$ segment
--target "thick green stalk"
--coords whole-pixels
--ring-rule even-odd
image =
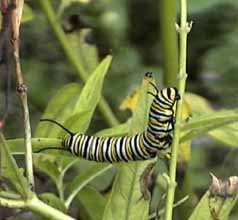
[[[176,22],[176,0],[161,0],[159,5],[160,11],[160,28],[161,36],[162,54],[163,58],[164,80],[164,84],[167,86],[171,87],[176,86],[177,81],[178,65],[178,40],[176,31],[174,27],[174,26]]]
[[[75,220],[75,219],[52,207],[46,204],[40,200],[35,196],[31,200],[27,201],[26,206],[27,207],[34,212],[43,216],[50,219],[55,220]]]
[[[187,0],[181,0],[181,14],[180,27],[177,27],[177,31],[179,32],[180,44],[180,49],[179,72],[179,93],[182,99],[178,102],[177,106],[176,115],[176,121],[174,133],[174,137],[172,147],[171,157],[169,169],[169,180],[166,199],[164,220],[172,220],[174,198],[176,185],[176,173],[177,159],[177,155],[179,144],[180,132],[180,128],[182,120],[182,110],[185,88],[186,84],[187,72],[186,74],[187,39],[187,35],[191,28],[191,25],[187,23]]]
[[[37,198],[34,194],[31,198],[25,201],[23,200],[16,200],[0,197],[0,206],[2,206],[10,208],[14,208],[25,209],[27,208],[34,212],[43,216],[48,219],[57,220],[75,220],[75,219],[54,208],[46,204]]]
[[[71,64],[76,70],[80,77],[85,83],[87,79],[89,74],[88,74],[83,65],[83,64],[79,58],[78,60],[78,56],[68,40],[66,35],[62,29],[57,19],[53,9],[49,1],[50,0],[38,0],[39,3],[48,20],[50,25],[52,29],[68,60]],[[108,104],[104,97],[102,97],[99,103],[99,109],[104,118],[109,125],[112,126],[119,124],[119,123]]]
[[[0,197],[0,207],[3,206],[3,207],[14,208],[25,208],[25,202],[22,200],[15,200],[9,199],[2,197]]]

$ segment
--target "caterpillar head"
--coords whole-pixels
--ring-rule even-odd
[[[180,99],[180,95],[178,94],[178,90],[176,88],[172,87],[170,88],[166,88],[162,90],[158,91],[155,97],[155,102],[166,109],[169,108],[169,109]]]
[[[179,100],[180,98],[180,96],[178,92],[177,88],[173,87],[171,88],[167,88],[161,91],[164,91],[166,93],[166,97],[174,103],[175,102]]]
[[[154,99],[158,102],[163,104],[166,109],[165,105],[170,107],[174,105],[176,101],[178,101],[180,98],[180,96],[178,92],[177,88],[173,87],[167,88],[160,90],[158,90],[157,86],[152,82],[149,83],[154,87],[154,88],[156,92],[155,94],[151,92],[148,92],[148,94],[150,94],[156,98]]]

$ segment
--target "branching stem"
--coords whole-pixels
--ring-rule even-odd
[[[57,220],[75,220],[75,219],[54,208],[46,204],[37,198],[36,195],[33,195],[30,199],[24,200],[15,200],[2,197],[0,197],[0,206],[2,206],[10,208],[22,208],[20,209],[26,208],[31,210],[36,213],[41,215],[48,219]]]

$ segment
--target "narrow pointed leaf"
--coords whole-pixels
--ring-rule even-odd
[[[108,70],[112,60],[112,56],[107,56],[97,67],[93,73],[91,74],[86,83],[80,95],[80,96],[75,105],[74,110],[73,116],[68,118],[65,123],[64,123],[66,127],[70,129],[74,132],[85,132],[87,129],[90,123],[92,116],[99,101],[101,97],[102,88],[103,84],[104,78]],[[81,114],[84,113],[83,119],[79,117],[75,117],[76,114]],[[85,123],[83,125],[81,124],[82,119]]]
[[[137,219],[142,219],[140,220],[148,219],[149,205],[149,201],[145,201],[142,197],[140,186],[140,179],[142,174],[144,170],[151,161],[151,160],[146,161],[135,162],[125,163],[121,163],[117,166],[118,170],[113,186],[112,191],[105,209],[103,220],[123,220],[128,219],[132,220]],[[133,115],[131,125],[130,134],[134,134],[138,132],[142,132],[146,126],[148,115],[149,108],[151,101],[147,93],[149,86],[148,80],[144,80],[140,89],[139,102],[137,106]]]
[[[19,193],[25,199],[30,192],[30,190],[27,181],[23,174],[17,165],[15,160],[12,156],[2,133],[0,133],[0,179],[6,179],[11,182],[12,186],[13,186],[15,191]]]
[[[75,177],[71,183],[67,186],[65,191],[67,192],[68,196],[65,203],[68,208],[75,197],[76,197],[80,190],[96,177],[98,176],[112,167],[112,165],[111,164],[101,163],[95,163],[93,166],[81,173],[76,177]]]
[[[203,115],[196,116],[190,120],[182,126],[182,131],[189,131],[189,130],[202,128],[205,126],[210,125],[219,127],[219,126],[237,121],[238,121],[238,110],[222,110],[220,111],[214,112],[206,114],[201,114]]]
[[[70,83],[62,87],[50,101],[44,113],[41,117],[42,118],[53,119],[63,124],[66,119],[73,113],[75,104],[80,95],[80,87],[78,84],[74,83]],[[35,136],[38,137],[57,137],[57,135],[63,130],[54,124],[47,122],[42,122],[40,123],[39,123],[36,129]]]
[[[238,147],[237,142],[238,144],[238,123],[232,123],[217,129],[213,130],[208,133],[208,136],[227,145],[233,147]]]
[[[192,138],[207,134],[211,137],[217,140],[219,140],[233,146],[237,143],[238,139],[238,132],[237,134],[238,128],[238,110],[234,109],[236,110],[223,110],[216,112],[205,114],[200,115],[195,117],[185,124],[182,127],[183,134],[180,141],[182,142],[187,140],[191,140]],[[231,136],[235,137],[231,140]]]

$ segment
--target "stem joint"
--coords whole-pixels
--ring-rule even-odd
[[[186,22],[186,23],[183,27],[182,25],[180,26],[179,24],[175,23],[175,28],[176,30],[179,34],[184,33],[188,34],[191,30],[192,29],[193,21],[189,21],[191,22]]]
[[[27,92],[27,88],[26,84],[22,83],[23,84],[18,85],[16,89],[19,94],[21,95],[26,93]]]

